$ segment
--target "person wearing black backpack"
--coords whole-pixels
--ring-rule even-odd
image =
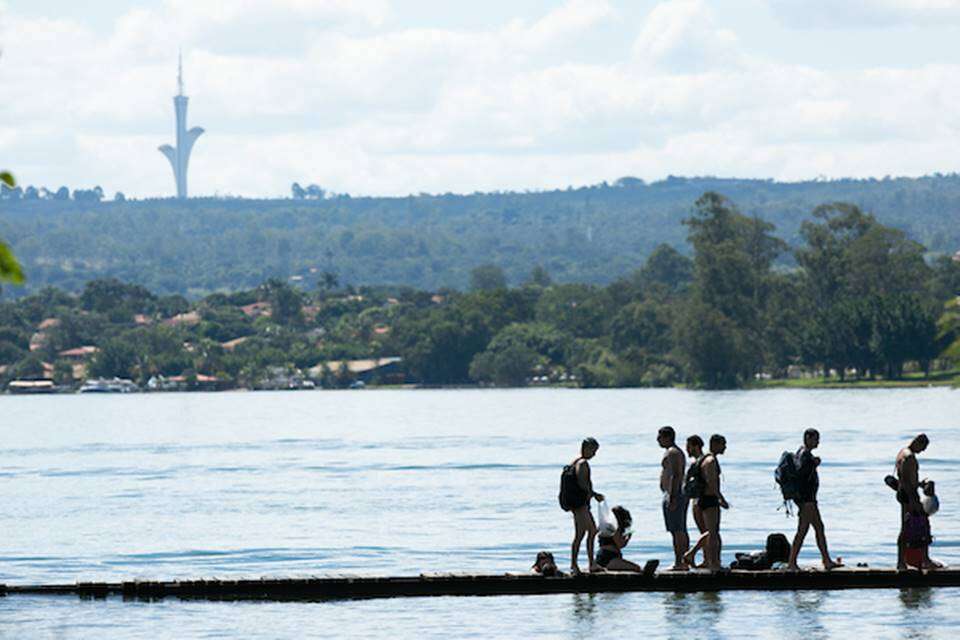
[[[817,501],[819,486],[818,468],[821,460],[811,452],[819,446],[820,434],[816,429],[810,428],[803,433],[803,445],[798,451],[795,458],[796,478],[797,482],[795,502],[798,508],[798,527],[791,550],[788,565],[788,571],[799,571],[797,559],[807,533],[810,527],[814,528],[817,545],[821,554],[824,569],[829,570],[842,566],[842,562],[832,560],[828,551],[826,536]]]
[[[581,455],[564,468],[561,477],[559,500],[561,508],[572,513],[575,527],[574,537],[571,549],[571,570],[573,574],[579,574],[578,558],[582,539],[587,536],[587,552],[590,570],[594,570],[594,544],[597,533],[597,527],[590,509],[590,500],[595,499],[599,502],[604,500],[604,495],[594,492],[591,477],[589,461],[595,455],[600,445],[595,438],[588,437],[581,443]]]

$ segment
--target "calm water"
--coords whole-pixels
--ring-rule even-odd
[[[666,390],[383,391],[0,398],[0,480],[4,489],[0,581],[7,583],[241,576],[299,576],[329,573],[406,574],[433,571],[516,571],[526,569],[539,549],[550,549],[566,564],[571,522],[556,504],[559,468],[573,458],[583,435],[597,436],[602,446],[593,466],[596,488],[633,511],[635,535],[626,557],[668,559],[670,551],[659,510],[657,427],[670,422],[682,434],[724,432],[729,445],[723,468],[730,511],[724,514],[725,554],[760,548],[769,531],[792,533],[795,523],[781,513],[771,471],[781,450],[796,447],[803,427],[822,429],[821,504],[833,553],[849,563],[894,564],[898,509],[891,491],[881,483],[901,442],[923,429],[933,440],[921,463],[922,474],[937,480],[943,510],[933,518],[935,558],[960,565],[960,463],[960,391],[928,390],[697,392]],[[336,635],[410,637],[562,637],[600,633],[681,637],[828,637],[850,632],[870,637],[945,637],[960,621],[960,589],[915,592],[883,591],[816,593],[628,594],[469,599],[457,598],[330,603],[131,603],[12,597],[0,600],[0,632],[3,636],[132,638]],[[800,560],[818,560],[812,538]]]

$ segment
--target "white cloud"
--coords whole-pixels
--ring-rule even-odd
[[[0,158],[28,183],[79,186],[97,184],[132,195],[169,194],[173,188],[168,165],[155,147],[170,141],[173,126],[171,99],[175,86],[175,33],[189,22],[184,44],[191,124],[206,127],[191,160],[191,192],[272,195],[284,193],[293,180],[317,182],[335,191],[377,194],[566,186],[632,174],[651,179],[673,174],[745,175],[799,178],[819,175],[876,175],[951,170],[960,126],[960,65],[932,64],[900,69],[837,70],[777,62],[754,53],[703,0],[671,0],[660,3],[632,28],[634,48],[615,63],[588,61],[573,44],[624,15],[608,1],[572,0],[534,20],[513,20],[485,30],[391,27],[391,6],[385,2],[284,2],[282,6],[251,0],[216,14],[210,5],[172,0],[122,15],[107,35],[71,20],[27,20],[10,12],[0,23],[0,41],[7,50],[0,64],[0,84],[9,98],[0,102]],[[262,50],[245,39],[257,16],[289,41]]]
[[[777,17],[789,26],[803,28],[861,28],[915,25],[929,25],[960,24],[960,0],[767,0]]]
[[[738,62],[740,57],[736,35],[728,29],[720,28],[716,25],[713,12],[704,0],[668,0],[657,5],[648,16],[634,44],[634,56],[642,63],[678,72],[698,71],[713,67],[727,67]]]

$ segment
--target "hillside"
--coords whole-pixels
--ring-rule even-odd
[[[745,213],[774,223],[778,237],[796,245],[799,227],[816,205],[834,201],[849,201],[876,215],[881,222],[904,230],[934,254],[952,253],[960,247],[960,174],[912,178],[777,183],[772,181],[704,178],[673,178],[649,184],[630,178],[595,186],[545,192],[423,195],[400,198],[337,197],[319,200],[192,199],[183,203],[172,199],[108,202],[41,199],[29,201],[6,198],[0,204],[0,237],[7,239],[26,268],[30,280],[26,289],[7,289],[7,295],[18,295],[50,285],[77,292],[91,279],[113,277],[143,285],[159,293],[198,296],[214,291],[251,288],[271,277],[293,278],[311,289],[324,271],[338,274],[340,284],[402,284],[424,289],[465,288],[472,268],[488,262],[501,266],[514,285],[527,279],[534,265],[542,265],[556,282],[607,283],[639,267],[657,244],[666,242],[687,253],[686,228],[681,224],[698,196],[713,189],[729,198]]]

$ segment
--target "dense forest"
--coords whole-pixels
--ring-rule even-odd
[[[834,203],[819,206],[801,222],[791,248],[770,221],[743,213],[725,197],[711,191],[699,197],[680,221],[684,252],[664,243],[653,248],[644,263],[606,285],[557,282],[545,259],[519,279],[492,262],[469,269],[466,292],[379,285],[352,287],[327,270],[310,289],[277,277],[240,292],[210,294],[195,300],[112,279],[90,280],[75,294],[51,287],[0,303],[0,376],[3,381],[47,376],[66,386],[85,376],[129,378],[141,383],[154,376],[176,376],[194,383],[215,377],[221,387],[259,387],[279,370],[295,375],[310,374],[325,386],[345,386],[353,380],[344,360],[398,357],[405,380],[426,384],[487,383],[501,385],[560,383],[587,386],[660,386],[682,384],[707,388],[735,388],[771,378],[822,376],[898,379],[908,373],[924,376],[934,370],[952,370],[960,361],[960,262],[946,255],[929,260],[926,247],[852,204]]]
[[[803,243],[802,226],[817,205],[827,202],[849,202],[876,216],[880,222],[903,231],[927,248],[929,258],[960,250],[960,175],[938,175],[915,179],[844,180],[779,183],[773,181],[702,178],[671,178],[650,184],[626,177],[614,183],[546,192],[423,195],[394,198],[334,196],[315,185],[293,185],[290,199],[264,200],[234,199],[132,200],[120,194],[107,201],[101,188],[83,189],[3,186],[0,203],[0,237],[8,241],[29,275],[26,288],[9,288],[5,295],[24,295],[48,286],[79,293],[89,279],[110,278],[136,283],[160,294],[181,294],[192,300],[214,292],[254,288],[270,278],[293,281],[306,288],[315,288],[324,272],[336,274],[340,282],[358,285],[408,285],[419,289],[466,288],[473,268],[488,263],[502,268],[510,284],[521,284],[536,264],[545,268],[556,282],[606,285],[634,271],[662,243],[691,256],[682,220],[690,215],[692,203],[707,190],[721,193],[738,204],[743,214],[775,225],[777,237],[792,247]],[[779,252],[775,264],[784,268],[795,266],[793,252]]]

